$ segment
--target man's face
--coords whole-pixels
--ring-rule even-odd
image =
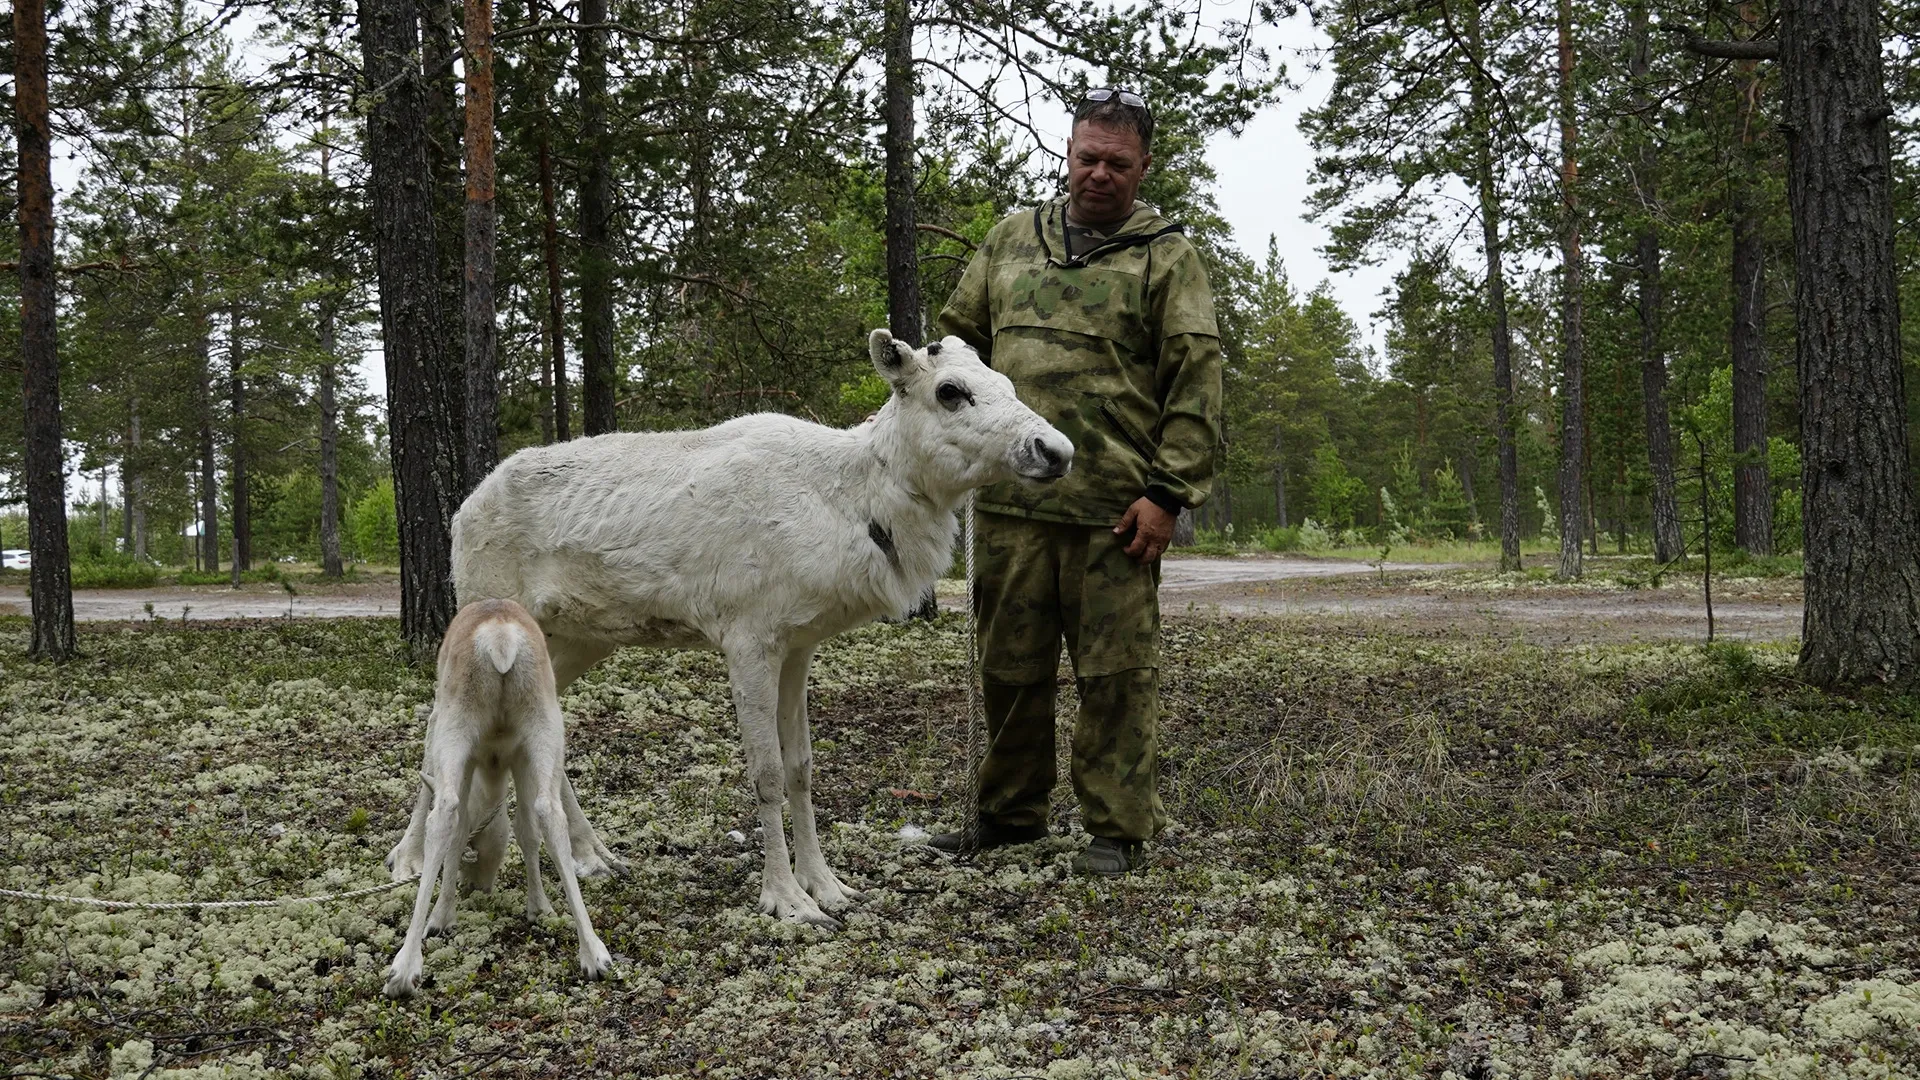
[[[1073,219],[1085,224],[1114,223],[1128,216],[1151,159],[1135,130],[1093,121],[1083,121],[1075,125],[1067,149],[1069,201]]]

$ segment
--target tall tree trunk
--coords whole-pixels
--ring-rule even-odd
[[[552,438],[564,442],[570,439],[569,412],[565,355],[565,327],[562,308],[563,295],[557,220],[557,206],[549,120],[543,91],[539,127],[538,157],[541,203],[543,215],[542,238],[547,290],[547,338],[550,351],[551,411]]]
[[[231,314],[231,334],[229,345],[230,400],[232,415],[230,450],[230,476],[232,508],[233,567],[237,574],[251,569],[250,481],[249,462],[245,444],[246,408],[240,313],[237,308]]]
[[[1636,237],[1637,303],[1640,326],[1640,375],[1651,484],[1650,508],[1655,562],[1663,564],[1680,559],[1684,546],[1676,494],[1673,438],[1667,400],[1667,372],[1661,341],[1662,304],[1660,235],[1656,219],[1658,208],[1654,104],[1648,89],[1651,49],[1649,6],[1643,1],[1629,8],[1631,47],[1629,72],[1633,87],[1632,106],[1640,122],[1636,176],[1643,220]]]
[[[1475,175],[1486,259],[1488,308],[1492,323],[1492,351],[1496,409],[1496,429],[1500,511],[1501,571],[1521,569],[1518,515],[1517,459],[1513,420],[1513,385],[1511,365],[1511,344],[1502,261],[1501,204],[1494,176],[1494,137],[1490,87],[1485,76],[1485,48],[1478,2],[1468,5],[1467,32],[1475,68],[1470,87],[1474,132]]]
[[[400,542],[402,631],[419,659],[430,659],[454,612],[450,551],[450,522],[457,475],[447,436],[452,432],[432,381],[448,370],[452,343],[445,335],[433,190],[428,166],[426,118],[419,81],[396,77],[418,69],[417,12],[412,0],[359,0],[367,81],[392,88],[375,102],[368,120],[367,139],[389,413],[389,440]]]
[[[495,159],[492,45],[493,0],[465,0],[466,155],[465,332],[466,372],[465,431],[466,457],[462,499],[498,462],[496,424],[497,400],[495,345]]]
[[[1767,456],[1766,407],[1765,307],[1763,223],[1757,182],[1761,164],[1754,149],[1761,117],[1759,103],[1763,83],[1755,61],[1743,61],[1737,66],[1744,76],[1739,92],[1738,133],[1733,199],[1732,248],[1733,301],[1731,334],[1734,462],[1733,477],[1735,544],[1757,555],[1772,555],[1772,504]],[[1752,4],[1741,4],[1740,14],[1750,33],[1760,22]]]
[[[319,375],[320,432],[319,475],[321,490],[321,509],[319,535],[323,576],[339,579],[345,573],[341,551],[338,471],[338,407],[336,397],[336,315],[330,300],[322,307],[319,336],[322,359]]]
[[[148,530],[145,511],[145,475],[146,463],[143,452],[143,436],[139,397],[136,393],[131,399],[128,438],[128,451],[123,461],[123,481],[126,493],[125,529],[127,538],[126,549],[135,560],[144,561],[148,558]]]
[[[461,138],[465,120],[456,89],[459,83],[452,64],[458,48],[462,0],[415,0],[421,38],[419,56],[426,121],[427,154],[439,263],[435,284],[441,293],[438,309],[442,322],[439,331],[448,345],[439,352],[442,365],[429,388],[442,398],[439,411],[455,477],[453,492],[455,506],[472,484],[466,459],[466,408],[467,386],[462,338],[465,212],[461,173]]]
[[[1612,480],[1613,510],[1615,516],[1612,522],[1616,544],[1616,555],[1627,554],[1628,479],[1627,456],[1629,423],[1627,418],[1628,398],[1625,361],[1617,355],[1612,365],[1614,378],[1613,395],[1612,453],[1614,469]]]
[[[612,286],[613,267],[609,236],[611,211],[610,150],[607,134],[606,0],[580,0],[577,79],[580,89],[582,174],[579,199],[581,249],[580,267],[583,430],[589,436],[616,430],[615,410],[616,380],[614,353]]]
[[[1560,458],[1558,471],[1560,547],[1557,575],[1561,580],[1576,579],[1582,575],[1582,543],[1587,517],[1583,504],[1584,448],[1584,373],[1582,307],[1582,276],[1577,193],[1577,136],[1573,80],[1574,56],[1572,43],[1570,0],[1557,3],[1558,107],[1561,148],[1562,344]]]
[[[1276,423],[1273,439],[1274,452],[1275,456],[1274,479],[1276,502],[1276,523],[1279,528],[1287,528],[1289,523],[1286,499],[1285,472],[1285,458],[1283,446],[1283,436],[1280,428]]]
[[[1772,504],[1767,463],[1765,350],[1764,345],[1764,279],[1761,217],[1749,190],[1736,194],[1732,242],[1734,292],[1731,343],[1733,366],[1734,520],[1736,545],[1754,554],[1772,554]]]
[[[1781,7],[1779,52],[1783,71],[1790,199],[1795,239],[1796,341],[1802,408],[1805,599],[1800,670],[1806,680],[1826,688],[1878,683],[1908,687],[1920,671],[1920,541],[1909,458],[1891,201],[1890,115],[1881,54],[1880,5],[1871,0],[1788,0]]]
[[[211,364],[211,327],[209,315],[204,309],[204,298],[196,294],[195,303],[201,305],[196,331],[199,366],[199,458],[200,530],[198,538],[202,569],[207,572],[216,572],[220,565],[218,538],[218,499],[214,411],[213,376]]]
[[[922,341],[924,305],[918,263],[914,173],[913,23],[909,0],[886,0],[885,11],[885,233],[889,323],[893,336],[917,347]]]
[[[321,356],[318,392],[320,414],[318,467],[321,490],[321,509],[319,531],[322,570],[323,576],[337,579],[344,575],[340,536],[340,506],[338,476],[338,408],[336,394],[337,362],[337,300],[330,295],[323,297],[319,311],[318,340]],[[320,175],[323,184],[330,184],[331,138],[321,142]],[[324,104],[320,128],[327,130],[327,117]]]
[[[44,0],[16,0],[14,11],[15,100],[20,234],[21,341],[25,448],[24,464],[29,522],[30,576],[32,626],[29,656],[58,662],[72,658],[76,648],[66,516],[56,335],[53,190],[51,172],[47,38]]]

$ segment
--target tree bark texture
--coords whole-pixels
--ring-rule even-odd
[[[229,458],[231,494],[231,532],[233,544],[233,567],[236,574],[249,570],[251,562],[250,489],[249,465],[245,439],[247,412],[240,316],[237,310],[232,314],[229,347],[230,406],[232,414]]]
[[[1511,365],[1511,339],[1502,262],[1501,203],[1494,177],[1494,137],[1490,87],[1483,73],[1485,50],[1478,3],[1468,5],[1467,32],[1475,69],[1470,85],[1475,132],[1475,180],[1480,210],[1487,267],[1487,298],[1491,324],[1491,345],[1496,406],[1497,465],[1500,505],[1501,571],[1521,569],[1518,515],[1517,455],[1513,423],[1513,385]]]
[[[1764,346],[1764,266],[1761,235],[1762,221],[1749,192],[1736,196],[1732,234],[1733,307],[1730,341],[1733,369],[1732,394],[1734,528],[1736,545],[1754,554],[1772,554],[1772,507],[1767,458],[1766,407],[1766,366]]]
[[[607,0],[581,0],[579,19],[584,28],[578,31],[577,81],[580,89],[582,174],[579,194],[581,327],[583,431],[589,436],[614,431],[616,389],[612,290],[610,145],[607,135],[607,77],[606,44]]]
[[[1580,578],[1583,568],[1582,538],[1586,532],[1588,513],[1583,504],[1585,449],[1583,322],[1582,297],[1583,290],[1578,197],[1577,133],[1573,79],[1574,55],[1571,31],[1571,0],[1560,0],[1557,5],[1558,107],[1561,149],[1562,343],[1560,456],[1558,473],[1559,491],[1560,553],[1557,576],[1563,580]]]
[[[455,503],[475,481],[468,477],[465,416],[467,391],[462,331],[465,213],[461,171],[461,143],[465,120],[456,89],[459,83],[451,63],[460,42],[462,0],[415,0],[421,35],[419,58],[427,120],[427,151],[439,261],[436,284],[442,293],[438,309],[443,322],[440,331],[448,345],[439,353],[444,365],[430,387],[443,398],[439,412],[447,426],[444,435],[455,470]]]
[[[319,373],[318,401],[320,410],[318,471],[321,489],[321,508],[319,535],[323,576],[341,578],[344,572],[341,549],[338,471],[338,407],[336,393],[336,314],[330,300],[322,308],[319,329],[319,345],[323,357]]]
[[[121,470],[124,500],[123,533],[125,550],[136,560],[145,561],[147,557],[147,528],[145,509],[143,435],[138,394],[131,397],[126,450],[122,457]]]
[[[1274,482],[1276,505],[1276,523],[1279,528],[1285,528],[1289,525],[1286,497],[1285,472],[1285,458],[1282,431],[1276,423],[1273,438],[1273,444],[1275,460],[1274,473]]]
[[[1648,90],[1651,67],[1651,35],[1648,3],[1640,2],[1629,8],[1631,47],[1628,72],[1633,85],[1632,106],[1641,119],[1636,178],[1643,220],[1636,237],[1637,303],[1640,326],[1640,369],[1642,398],[1651,485],[1650,512],[1655,560],[1659,565],[1677,561],[1685,550],[1676,495],[1674,445],[1667,398],[1668,377],[1662,341],[1663,297],[1661,275],[1662,250],[1657,218],[1659,212],[1655,105]]]
[[[909,0],[886,0],[885,15],[885,234],[889,324],[893,336],[917,347],[922,342],[924,304],[918,263],[914,171],[913,24]]]
[[[16,0],[13,13],[16,128],[20,234],[21,344],[25,449],[23,461],[29,523],[31,618],[30,656],[55,662],[68,660],[76,653],[65,499],[59,373],[57,357],[53,197],[49,108],[48,49],[44,0]]]
[[[340,537],[340,507],[338,477],[338,407],[336,393],[337,365],[337,301],[330,296],[323,298],[319,309],[318,342],[322,359],[318,378],[319,430],[319,477],[321,489],[321,509],[319,536],[323,577],[339,578],[344,575]],[[323,141],[320,156],[320,175],[323,184],[330,184],[331,141]],[[320,127],[326,131],[327,116],[324,103]]]
[[[1879,683],[1908,687],[1920,670],[1920,541],[1909,460],[1891,203],[1890,114],[1881,58],[1880,6],[1872,0],[1788,0],[1782,5],[1779,34],[1789,161],[1789,189],[1796,252],[1795,312],[1802,423],[1805,602],[1800,668],[1803,679],[1827,688]]]
[[[1763,83],[1754,61],[1739,63],[1743,78],[1739,93],[1736,171],[1732,204],[1732,321],[1730,337],[1732,372],[1733,485],[1735,544],[1753,554],[1772,555],[1772,501],[1767,457],[1765,321],[1765,276],[1762,219],[1758,191],[1761,164],[1754,149],[1762,116],[1758,105]],[[1742,15],[1751,27],[1758,20],[1751,5],[1742,5]]]
[[[360,12],[368,82],[393,87],[374,103],[368,119],[367,138],[388,399],[390,455],[396,495],[402,584],[401,629],[419,659],[430,659],[455,610],[450,561],[450,523],[457,475],[447,436],[452,431],[433,381],[448,369],[452,342],[445,336],[434,201],[427,154],[426,114],[419,79],[395,77],[419,71],[416,9],[412,0],[361,0]]]
[[[563,316],[563,291],[557,220],[557,204],[549,124],[546,118],[543,96],[538,149],[541,203],[543,215],[542,238],[547,290],[547,340],[550,351],[551,415],[552,438],[564,442],[570,439],[569,413],[565,351],[565,324]]]
[[[465,0],[466,156],[466,188],[464,297],[466,365],[465,408],[466,467],[460,494],[463,498],[498,462],[496,357],[495,264],[496,236],[494,106],[492,62],[493,0]]]
[[[216,457],[213,376],[211,361],[211,328],[209,316],[202,306],[196,331],[199,366],[198,378],[199,390],[199,476],[200,518],[198,542],[202,570],[213,573],[219,569],[217,464]],[[197,296],[196,303],[205,304]]]

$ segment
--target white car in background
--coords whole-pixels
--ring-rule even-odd
[[[29,570],[31,561],[30,552],[24,549],[7,549],[0,552],[0,568],[12,570]]]

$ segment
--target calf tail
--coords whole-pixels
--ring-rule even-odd
[[[481,662],[491,665],[501,676],[509,673],[526,649],[527,643],[524,630],[515,623],[501,619],[493,619],[482,624],[474,631],[474,648]]]

